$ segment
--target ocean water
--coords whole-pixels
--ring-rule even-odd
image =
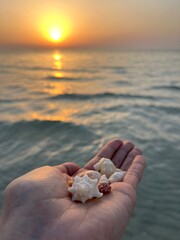
[[[6,185],[15,178],[37,167],[45,165],[53,165],[68,161],[74,161],[82,166],[110,139],[116,137],[133,141],[137,146],[143,150],[147,165],[138,193],[137,205],[124,236],[123,240],[151,240],[155,239],[162,240],[178,240],[180,235],[180,51],[100,51],[56,50],[54,51],[10,52],[0,54],[0,199],[2,199],[2,192]]]

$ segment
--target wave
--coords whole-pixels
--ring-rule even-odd
[[[65,81],[76,81],[83,80],[81,78],[69,77],[61,77],[50,75],[45,78],[48,80],[54,81],[52,80],[56,81],[58,80]]]
[[[30,121],[6,122],[0,122],[0,144],[2,151],[0,151],[0,157],[1,163],[0,173],[3,168],[8,174],[10,170],[18,175],[21,175],[26,172],[38,166],[44,165],[48,164],[49,165],[55,164],[56,165],[62,162],[71,161],[75,161],[76,158],[79,164],[83,159],[83,154],[82,149],[85,148],[91,144],[97,139],[97,135],[92,130],[85,126],[71,123],[71,122],[48,121],[38,120],[34,120]]]
[[[157,89],[164,90],[162,89],[168,90],[172,90],[179,91],[180,90],[180,86],[171,85],[169,86],[155,86],[151,88],[156,89]]]
[[[20,99],[0,99],[0,103],[7,103],[8,104],[9,103],[22,102],[28,101],[30,99],[24,98]]]
[[[52,97],[51,97],[47,99],[54,100],[58,100],[62,99],[67,100],[87,100],[99,98],[128,98],[145,99],[157,99],[156,97],[150,96],[135,95],[127,94],[120,94],[108,92],[104,92],[106,93],[92,94],[81,94],[69,93],[56,95]]]
[[[31,141],[35,141],[38,139],[50,138],[52,136],[54,140],[66,139],[67,142],[69,137],[70,139],[75,138],[75,136],[87,138],[87,135],[89,139],[90,138],[95,135],[88,129],[84,126],[80,125],[77,125],[70,122],[53,121],[45,120],[31,120],[33,121],[29,121],[7,122],[0,122],[0,129],[1,133],[0,138],[0,142],[9,141],[16,141],[26,139],[31,139]]]
[[[1,66],[0,64],[0,67],[1,71],[5,71],[7,69],[17,69],[27,71],[54,71],[52,72],[57,71],[57,69],[52,67],[35,66],[25,66],[5,65]],[[64,72],[77,73],[95,73],[99,70],[95,69],[87,69],[89,68],[83,69],[85,68],[81,69],[68,69],[64,68],[60,70]]]
[[[39,71],[43,70],[48,71],[54,71],[54,69],[53,68],[38,66],[34,66],[32,67],[22,67],[23,70],[26,70]]]
[[[143,109],[141,110],[145,109],[147,113],[153,111],[151,110],[155,111],[159,111],[157,112],[161,111],[169,114],[180,114],[180,107],[172,106],[158,106],[150,104],[151,105],[146,105],[136,104],[132,103],[131,107],[129,104],[129,107],[137,108],[138,109]],[[122,105],[111,106],[113,107],[108,107],[104,108],[104,110],[112,112],[117,111],[123,110],[127,108],[127,105],[125,104],[120,104]]]
[[[97,98],[112,97],[117,97],[117,95],[113,93],[110,93],[106,92],[108,93],[96,94],[81,94],[69,93],[56,95],[50,98],[50,99],[55,100],[62,99],[77,100],[88,100],[93,98]]]
[[[40,71],[42,70],[53,71],[51,70],[55,71],[54,70],[53,68],[38,66],[34,66],[30,67],[31,66],[25,66],[11,65],[3,65],[5,66],[0,66],[0,68],[9,69],[13,69],[28,70]]]
[[[38,128],[42,130],[47,128],[48,127],[57,127],[55,128],[64,127],[71,127],[75,126],[75,124],[68,122],[55,121],[45,120],[35,120],[29,121],[21,120],[23,121],[13,122],[5,122],[1,121],[0,124],[1,127],[17,128],[22,127],[27,127],[29,128],[34,127]]]
[[[112,83],[115,85],[125,86],[129,86],[132,84],[128,81],[122,80],[118,80]]]
[[[63,72],[78,73],[85,73],[83,72],[90,73],[95,73],[98,71],[95,69],[70,69],[62,68],[61,71]],[[37,66],[33,66],[35,67],[26,67],[22,69],[26,70],[30,70],[39,71],[43,70],[52,71],[57,71],[57,69],[56,68],[52,68]]]
[[[170,114],[180,114],[180,107],[170,106],[157,106],[151,105],[146,108],[149,108],[154,109],[159,111],[163,111]]]
[[[100,68],[105,69],[111,70],[117,73],[125,74],[127,71],[128,70],[124,67],[120,66],[104,66]]]

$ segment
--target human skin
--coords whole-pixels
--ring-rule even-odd
[[[92,240],[120,240],[124,232],[135,206],[137,188],[143,173],[145,162],[140,150],[134,146],[131,142],[115,139],[107,143],[92,160],[91,160],[81,169],[77,164],[69,162],[54,167],[46,166],[36,169],[16,179],[8,185],[4,192],[3,211],[1,218],[0,231],[1,240],[77,240],[81,239]],[[111,193],[105,195],[101,198],[90,200],[84,204],[76,202],[72,202],[68,192],[68,186],[67,181],[80,170],[87,169],[93,169],[93,165],[99,161],[103,157],[110,158],[117,167],[127,171],[127,172],[122,182],[111,183],[112,190]]]

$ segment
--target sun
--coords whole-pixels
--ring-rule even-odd
[[[71,19],[67,16],[60,12],[54,9],[50,9],[40,14],[42,15],[39,16],[39,27],[38,25],[39,30],[42,35],[42,44],[44,38],[44,45],[46,40],[46,44],[49,46],[53,44],[58,45],[61,43],[68,41],[72,31],[72,26]]]
[[[60,29],[58,28],[52,28],[50,31],[50,36],[51,40],[55,42],[59,42],[62,38],[62,33]]]

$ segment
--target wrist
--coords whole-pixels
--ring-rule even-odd
[[[43,223],[42,216],[40,220],[37,215],[33,217],[33,212],[26,211],[25,212],[23,208],[19,208],[11,211],[8,215],[8,216],[4,214],[3,213],[0,225],[0,232],[1,240],[33,240],[41,240],[44,227],[45,227]]]

